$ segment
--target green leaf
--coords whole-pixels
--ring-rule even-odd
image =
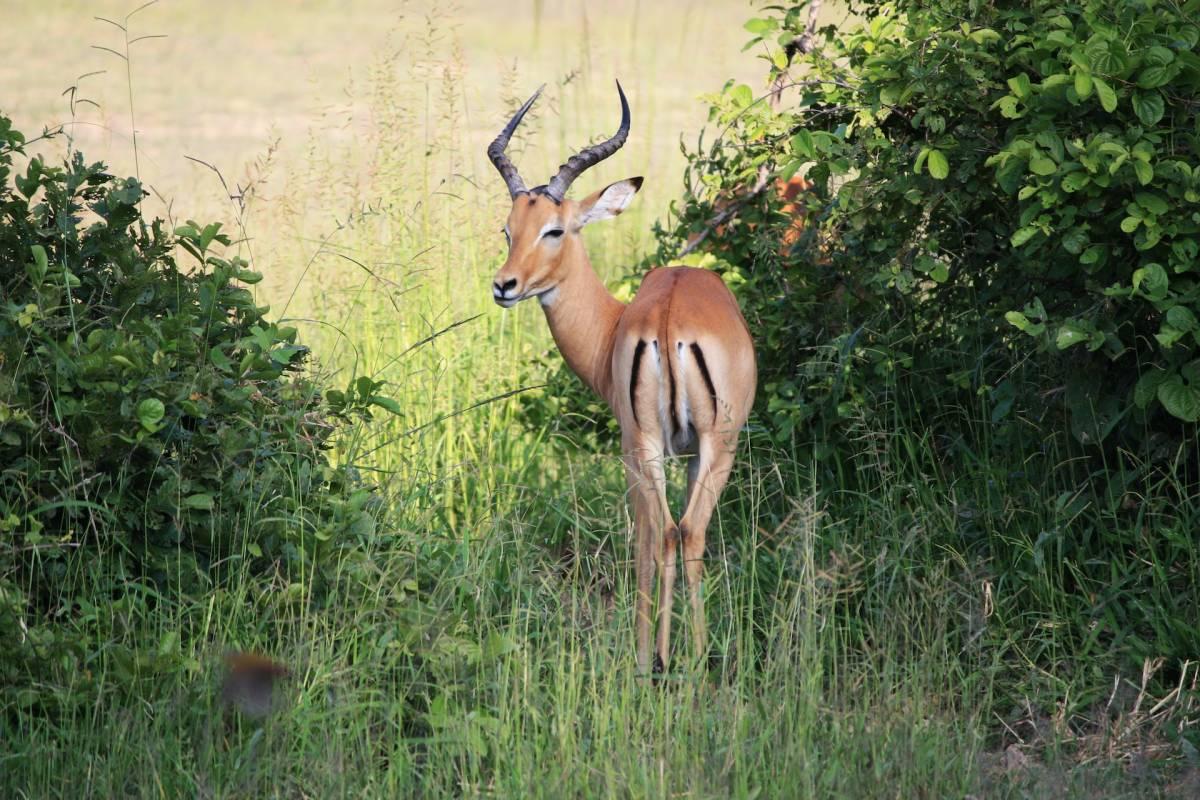
[[[993,104],[992,108],[998,108],[1002,116],[1008,119],[1017,119],[1023,116],[1023,112],[1018,109],[1019,100],[1013,95],[1006,95]]]
[[[1082,99],[1086,99],[1092,94],[1093,88],[1093,81],[1090,73],[1082,71],[1076,71],[1074,78],[1074,87],[1077,95]]]
[[[934,149],[930,149],[928,157],[928,166],[930,175],[934,178],[940,180],[944,180],[949,174],[949,165],[946,157],[940,150]]]
[[[372,395],[369,402],[386,410],[393,414],[398,416],[402,415],[402,411],[398,402],[392,398],[376,395]]]
[[[1085,187],[1089,184],[1091,179],[1087,172],[1082,170],[1078,170],[1064,175],[1060,184],[1063,191],[1070,193],[1077,191]]]
[[[159,424],[165,415],[165,407],[163,403],[156,398],[149,398],[140,402],[136,410],[137,416],[143,428],[150,432],[155,432],[160,428]]]
[[[816,158],[816,151],[812,134],[807,130],[801,129],[791,140],[791,146],[794,153],[810,159]]]
[[[1181,305],[1174,305],[1166,312],[1166,320],[1172,326],[1182,331],[1186,332],[1194,330],[1197,326],[1197,320],[1193,312],[1185,306]]]
[[[1132,286],[1135,291],[1139,291],[1150,299],[1160,299],[1165,296],[1169,286],[1169,278],[1164,268],[1156,263],[1150,263],[1134,272],[1132,278]]]
[[[1020,247],[1032,238],[1035,234],[1039,232],[1038,229],[1032,226],[1028,226],[1019,229],[1012,234],[1010,241],[1013,247]]]
[[[1068,320],[1060,327],[1056,339],[1056,345],[1059,350],[1064,350],[1079,343],[1086,342],[1091,336],[1091,332],[1087,326],[1072,320]]]
[[[1131,97],[1131,103],[1135,113],[1139,120],[1148,127],[1157,124],[1164,115],[1165,109],[1163,97],[1158,91],[1145,92],[1136,90]]]
[[[211,511],[214,506],[214,500],[211,494],[203,493],[191,494],[182,501],[182,507],[190,509]]]
[[[1155,399],[1158,388],[1167,377],[1168,373],[1164,370],[1151,367],[1140,376],[1134,388],[1134,403],[1140,408],[1144,409]]]
[[[1024,99],[1030,96],[1032,92],[1031,83],[1028,75],[1024,73],[1020,74],[1007,80],[1007,84],[1014,95],[1021,99]]]
[[[1159,195],[1149,192],[1136,192],[1135,199],[1138,205],[1155,216],[1165,215],[1169,209],[1168,203]]]
[[[1030,158],[1029,163],[1030,170],[1035,174],[1042,176],[1054,174],[1057,170],[1057,166],[1054,161],[1036,150]]]
[[[231,372],[234,366],[232,362],[219,347],[212,347],[209,353],[210,359],[215,366],[220,370],[226,372]]]
[[[1018,311],[1010,311],[1005,313],[1005,318],[1011,325],[1024,332],[1028,330],[1032,324],[1026,316],[1026,315]]]
[[[1157,388],[1157,397],[1164,408],[1173,416],[1186,422],[1195,422],[1200,420],[1200,390],[1184,382],[1180,375],[1172,375],[1161,382]]]
[[[1151,64],[1142,70],[1138,77],[1137,84],[1141,89],[1154,89],[1165,85],[1171,81],[1179,71],[1178,66],[1173,64],[1167,65],[1161,65]]]
[[[729,91],[729,97],[735,108],[740,110],[749,106],[753,101],[753,93],[750,87],[745,84],[739,84]]]
[[[1064,249],[1068,252],[1074,255],[1078,255],[1083,252],[1089,241],[1089,235],[1087,230],[1081,227],[1074,227],[1062,235],[1062,244]]]
[[[1098,99],[1103,109],[1107,112],[1111,113],[1117,108],[1118,102],[1116,93],[1104,80],[1098,77],[1093,77],[1092,81],[1097,94]]]
[[[1150,164],[1145,161],[1139,160],[1132,160],[1132,165],[1139,182],[1143,185],[1148,185],[1153,181],[1154,175],[1154,171]]]
[[[744,24],[744,28],[753,35],[761,36],[770,33],[778,28],[778,20],[771,18],[754,18],[749,20]]]

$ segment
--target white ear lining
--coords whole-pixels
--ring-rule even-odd
[[[631,202],[639,187],[629,180],[625,180],[614,183],[605,188],[593,204],[580,215],[578,223],[580,227],[592,222],[612,218],[620,214]]]

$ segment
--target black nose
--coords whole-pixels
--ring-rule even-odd
[[[511,289],[515,288],[518,281],[514,277],[504,282],[503,285],[498,282],[494,282],[494,288],[502,295],[507,293]]]

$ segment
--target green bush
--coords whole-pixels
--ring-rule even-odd
[[[327,449],[344,421],[390,402],[374,395],[379,385],[365,377],[324,399],[301,370],[309,351],[296,342],[297,330],[271,322],[245,286],[261,279],[240,256],[219,256],[217,247],[231,244],[218,225],[187,223],[170,232],[159,219],[147,224],[138,207],[146,193],[135,179],[118,180],[76,152],[61,168],[32,157],[23,172],[13,173],[14,154],[23,152],[23,137],[0,115],[0,636],[14,645],[0,657],[0,685],[15,686],[18,674],[54,665],[66,669],[90,656],[95,643],[70,627],[77,616],[106,603],[173,603],[209,590],[229,571],[288,576],[304,574],[319,593],[336,550],[370,529],[369,494],[358,486],[353,469],[330,462]],[[176,262],[177,250],[193,264],[186,273]],[[22,702],[37,702],[38,692],[27,687]]]
[[[871,413],[872,384],[897,368],[921,378],[911,384],[921,396],[950,387],[985,394],[996,422],[1020,409],[1045,418],[1045,395],[1064,397],[1071,431],[1080,442],[1140,446],[1150,433],[1178,441],[1200,417],[1200,289],[1196,281],[1200,235],[1200,75],[1198,3],[1094,2],[1073,3],[857,3],[865,23],[848,30],[823,30],[817,49],[788,65],[784,49],[804,32],[805,6],[778,9],[747,23],[756,40],[782,45],[769,55],[771,77],[784,75],[785,95],[800,99],[779,114],[744,86],[730,84],[713,102],[713,118],[726,134],[694,158],[689,199],[674,230],[663,233],[665,255],[712,217],[714,201],[750,185],[760,167],[785,177],[803,169],[815,184],[810,210],[814,231],[781,257],[776,251],[787,223],[770,191],[762,193],[705,245],[746,283],[742,298],[766,332],[763,400],[778,432],[785,434],[817,417],[823,434],[856,415]]]
[[[779,107],[734,81],[709,98],[712,137],[690,152],[684,196],[659,236],[655,261],[671,262],[691,238],[703,236],[685,260],[717,269],[735,290],[757,339],[761,382],[756,416],[774,442],[812,464],[833,514],[852,515],[855,499],[883,503],[884,489],[915,468],[952,486],[958,515],[929,535],[932,546],[961,555],[998,587],[994,641],[1020,641],[1023,659],[1055,674],[1076,675],[1139,664],[1146,657],[1191,658],[1200,646],[1195,626],[1197,550],[1192,531],[1200,496],[1195,422],[1200,415],[1200,286],[1196,281],[1200,243],[1200,3],[1080,2],[1079,3],[855,2],[858,20],[818,32],[812,53],[797,47],[807,23],[807,5],[772,6],[745,25],[766,61],[764,87],[777,80],[785,86]],[[811,181],[804,234],[784,245],[796,222],[772,185],[798,173]]]

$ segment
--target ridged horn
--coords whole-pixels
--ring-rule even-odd
[[[544,88],[544,83],[519,109],[487,149],[487,154],[505,182],[512,198],[527,191],[517,169],[505,153],[505,149],[513,133]]]
[[[561,202],[573,181],[586,170],[615,153],[625,143],[630,127],[630,111],[628,103],[619,81],[616,82],[620,99],[622,114],[620,125],[614,136],[602,143],[585,148],[562,165],[543,191],[557,202]]]

